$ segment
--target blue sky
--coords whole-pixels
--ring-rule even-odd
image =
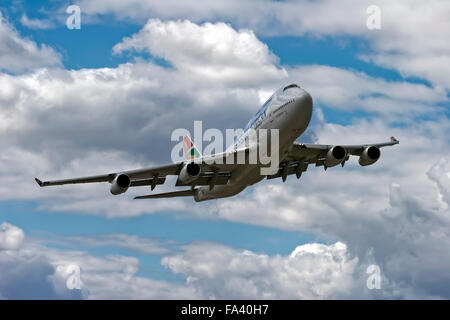
[[[319,261],[329,253],[342,260],[340,282],[324,293],[320,290],[321,282],[334,282],[323,275],[293,277],[301,284],[294,290],[283,284],[269,285],[267,296],[277,298],[393,297],[397,298],[450,297],[448,290],[439,289],[438,282],[449,280],[444,271],[450,260],[446,258],[440,267],[411,263],[419,271],[418,279],[398,271],[411,257],[397,257],[397,250],[408,248],[417,257],[422,247],[411,242],[408,234],[420,234],[435,230],[439,217],[448,222],[448,116],[450,80],[434,62],[437,52],[447,60],[450,48],[438,39],[418,52],[414,46],[434,30],[420,30],[418,37],[407,20],[417,14],[411,5],[402,2],[403,20],[394,23],[386,2],[381,1],[382,30],[367,30],[365,23],[365,4],[348,3],[349,11],[336,10],[331,1],[316,5],[336,14],[334,19],[317,18],[317,23],[300,14],[305,24],[298,23],[281,7],[292,2],[267,2],[278,14],[267,13],[272,25],[257,15],[248,20],[242,18],[248,8],[238,5],[217,11],[212,3],[211,8],[183,7],[167,11],[163,3],[137,5],[134,1],[112,2],[106,7],[81,1],[81,30],[68,30],[65,25],[67,2],[21,1],[2,1],[3,29],[13,35],[0,37],[0,42],[18,44],[0,52],[0,71],[4,84],[11,84],[11,91],[0,92],[1,114],[4,156],[1,170],[10,184],[0,191],[0,220],[25,233],[24,247],[37,245],[52,267],[82,252],[82,257],[97,257],[113,264],[111,256],[135,257],[139,268],[131,274],[137,282],[142,278],[160,281],[163,288],[175,286],[174,296],[140,287],[150,297],[213,297],[218,298],[263,297],[231,287],[220,293],[219,285],[235,272],[217,271],[210,260],[204,261],[219,280],[212,280],[194,267],[203,261],[195,255],[196,247],[204,248],[206,260],[210,252],[240,256],[245,249],[260,258],[264,257],[289,264],[289,256],[299,246],[302,252],[316,252],[314,256],[302,255],[296,266],[299,270],[319,269],[331,261]],[[402,141],[398,150],[383,151],[382,159],[374,167],[360,168],[355,161],[329,172],[313,168],[299,181],[265,181],[233,199],[201,205],[187,198],[176,202],[158,200],[132,205],[132,197],[149,191],[140,189],[113,199],[106,185],[55,189],[48,194],[33,185],[33,176],[56,178],[61,175],[100,174],[110,171],[166,162],[170,157],[170,131],[181,126],[191,128],[194,120],[203,119],[205,123],[222,129],[245,124],[269,93],[292,79],[306,88],[314,96],[315,110],[310,128],[299,140],[323,143],[367,143],[384,141],[394,134]],[[162,247],[161,252],[151,253],[115,242],[99,244],[94,242],[110,234],[136,236]],[[381,293],[364,289],[365,268],[370,262],[382,265],[385,288]],[[89,264],[85,297],[133,297],[89,286],[90,277],[101,275]],[[225,62],[205,45],[209,31],[223,42],[231,57]],[[264,269],[247,276],[257,289],[262,282],[256,275],[276,272]],[[177,85],[176,92],[156,92],[152,84],[160,81],[162,86]],[[180,41],[158,37],[157,30],[163,30],[181,35]],[[24,22],[24,16],[50,24],[44,30]],[[229,49],[239,47],[238,37],[246,34],[248,52]],[[437,1],[428,20],[449,6]],[[427,227],[416,226],[409,216],[425,217]],[[423,240],[427,244],[450,243],[449,237]],[[303,0],[293,6],[299,12],[311,5]],[[434,280],[423,279],[432,269],[437,275]],[[361,15],[361,27],[352,17],[353,11]],[[396,233],[395,225],[409,229],[402,235]],[[31,62],[15,68],[14,59]],[[9,295],[0,282],[0,297]],[[56,272],[48,274],[56,283],[60,280]],[[385,239],[393,241],[392,249],[386,249]],[[264,4],[247,3],[263,11]],[[24,155],[17,163],[9,155]],[[227,79],[219,70],[231,70]],[[209,91],[214,99],[203,100]],[[46,108],[54,108],[55,113],[47,113]],[[30,49],[26,41],[37,44]],[[198,59],[205,52],[205,60]]]

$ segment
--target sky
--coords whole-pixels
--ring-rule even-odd
[[[75,2],[3,0],[0,6],[0,237],[0,299],[414,299],[450,299],[450,110],[450,46],[448,42],[450,6],[449,1],[304,0],[192,1],[88,0]],[[156,199],[136,202],[132,197],[150,193],[147,187],[134,188],[121,196],[112,196],[106,183],[40,189],[32,178],[53,179],[100,174],[169,163],[172,146],[171,132],[179,127],[193,130],[194,120],[203,120],[203,128],[243,128],[262,103],[278,88],[294,81],[313,95],[314,107],[311,125],[297,141],[326,144],[358,144],[384,142],[394,135],[401,144],[381,150],[381,159],[372,166],[360,167],[357,158],[327,170],[312,167],[298,180],[290,176],[284,184],[280,179],[265,180],[234,197],[197,203],[191,198]],[[80,29],[69,29],[66,24],[70,4],[80,7]],[[371,264],[379,267],[381,280],[379,290],[366,285]],[[379,8],[380,28],[367,28],[371,4]],[[74,274],[74,266],[78,266],[81,282],[74,290],[67,282]],[[172,191],[177,177],[171,177],[154,191]]]

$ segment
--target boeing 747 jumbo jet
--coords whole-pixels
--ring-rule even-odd
[[[312,116],[313,102],[309,93],[295,84],[291,84],[277,90],[263,105],[247,125],[242,136],[224,152],[206,156],[201,155],[188,136],[184,136],[183,143],[187,160],[155,167],[80,178],[43,182],[36,178],[36,182],[42,187],[71,184],[106,182],[111,183],[110,192],[114,195],[125,193],[130,187],[150,186],[152,191],[156,186],[164,183],[168,175],[178,176],[176,187],[191,187],[186,190],[140,196],[134,199],[165,198],[187,196],[192,196],[197,201],[202,201],[233,196],[265,178],[270,179],[281,177],[284,183],[288,175],[295,174],[298,179],[309,165],[322,166],[326,169],[340,164],[344,165],[351,155],[359,157],[359,164],[364,166],[373,164],[380,158],[380,147],[395,145],[400,142],[392,136],[390,142],[372,144],[352,145],[327,145],[300,143],[294,141],[307,129]],[[249,133],[263,131],[260,129],[278,129],[278,161],[274,171],[268,174],[262,174],[261,168],[265,166],[259,162],[251,164],[247,160],[242,163],[236,160],[241,154],[247,157],[252,148],[249,137]]]

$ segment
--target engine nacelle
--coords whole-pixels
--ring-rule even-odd
[[[124,174],[120,174],[115,177],[115,178],[112,183],[110,188],[110,192],[114,195],[118,195],[126,192],[130,186],[131,182],[130,178],[126,175]]]
[[[179,179],[182,183],[187,184],[194,181],[195,180],[199,177],[201,170],[200,165],[193,162],[192,162],[185,165],[184,166],[180,172],[179,177]]]
[[[370,165],[376,162],[380,157],[380,150],[378,147],[372,146],[368,146],[370,147],[365,148],[361,154],[359,159],[359,163],[361,166],[365,166]]]
[[[337,165],[343,161],[346,155],[346,153],[345,149],[341,146],[335,146],[328,150],[326,157],[325,158],[324,165],[327,167],[332,167]]]

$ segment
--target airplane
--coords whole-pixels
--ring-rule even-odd
[[[359,157],[359,165],[364,166],[374,164],[380,157],[380,147],[396,145],[400,141],[393,137],[387,142],[371,144],[351,145],[330,145],[303,143],[296,142],[297,138],[306,130],[311,120],[313,109],[313,101],[311,96],[306,90],[295,84],[289,84],[278,89],[261,107],[247,125],[242,136],[224,152],[203,157],[187,135],[183,139],[183,143],[186,160],[154,167],[87,177],[43,182],[35,177],[35,180],[40,187],[74,184],[106,182],[111,183],[110,192],[114,195],[124,194],[130,187],[150,186],[153,191],[157,185],[164,184],[168,175],[178,176],[175,186],[180,187],[191,187],[185,190],[151,194],[135,197],[137,199],[166,198],[192,196],[196,202],[234,196],[250,186],[264,179],[272,179],[281,177],[284,183],[288,176],[295,174],[298,179],[307,169],[309,165],[322,166],[326,169],[341,164],[342,168],[351,155]],[[250,149],[248,136],[251,129],[258,132],[262,129],[279,129],[279,163],[274,173],[265,175],[261,174],[262,163],[253,164],[236,162],[238,154],[248,154]]]

